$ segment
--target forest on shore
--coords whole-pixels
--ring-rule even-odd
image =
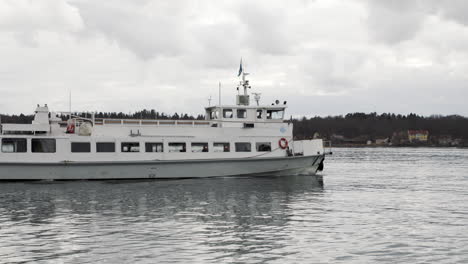
[[[385,113],[381,114],[373,113],[368,114],[364,113],[351,113],[344,116],[334,116],[305,118],[294,120],[294,133],[297,138],[307,138],[311,136],[311,133],[317,132],[325,138],[330,138],[334,135],[341,135],[347,138],[356,138],[362,136],[367,136],[372,139],[390,137],[397,132],[412,130],[425,130],[429,132],[429,135],[438,136],[451,136],[454,138],[459,138],[468,139],[468,118],[463,116],[455,115],[444,116],[440,115],[434,115],[427,117],[414,114],[405,115]]]
[[[386,113],[379,114],[375,113],[351,113],[346,115],[320,117],[318,116],[307,118],[292,119],[294,126],[294,137],[298,139],[308,139],[318,135],[324,139],[331,140],[336,144],[343,143],[339,139],[347,139],[346,142],[355,142],[359,144],[380,139],[388,139],[389,143],[395,135],[405,133],[410,130],[428,131],[429,139],[427,143],[437,144],[440,140],[449,138],[455,140],[463,146],[468,144],[468,118],[457,115],[441,116],[443,115],[422,116],[414,114],[405,115]],[[113,112],[99,112],[95,114],[96,118],[139,119],[177,119],[191,120],[195,119],[200,120],[204,119],[203,115],[195,116],[183,113],[178,113],[170,114],[158,112],[153,109],[149,110],[144,109],[133,113]],[[34,116],[21,114],[19,115],[0,115],[1,122],[6,123],[30,123]]]

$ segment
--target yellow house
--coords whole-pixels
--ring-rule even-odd
[[[428,140],[429,132],[426,130],[408,130],[408,140],[411,142],[427,142]]]

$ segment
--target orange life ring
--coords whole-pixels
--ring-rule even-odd
[[[278,143],[280,148],[282,149],[286,149],[288,146],[288,142],[285,138],[281,138]]]

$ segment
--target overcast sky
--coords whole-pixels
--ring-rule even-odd
[[[262,92],[262,102],[270,104],[274,99],[287,100],[291,115],[333,115],[354,112],[379,112],[434,114],[460,114],[468,117],[468,0],[384,0],[380,1],[364,0],[213,1],[85,0],[0,0],[0,113],[31,113],[37,103],[47,103],[54,110],[68,110],[68,92],[72,90],[72,109],[78,111],[133,111],[145,108],[171,113],[176,112],[202,113],[210,95],[214,98],[212,103],[218,103],[218,81],[222,82],[222,103],[234,103],[239,62],[242,56],[246,71],[251,73],[252,92]]]

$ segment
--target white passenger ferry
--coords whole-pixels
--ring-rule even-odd
[[[206,120],[128,120],[95,118],[93,114],[90,119],[71,116],[67,122],[62,121],[57,114],[49,112],[48,106],[37,106],[32,124],[0,124],[0,180],[46,180],[182,178],[253,175],[292,175],[303,174],[312,175],[322,169],[325,156],[322,139],[299,141],[293,141],[293,124],[283,118],[288,104],[277,101],[270,105],[259,105],[259,95],[255,96],[256,104],[251,105],[247,89],[251,87],[242,72],[242,80],[237,88],[245,92],[236,96],[236,105],[219,105],[206,107]]]

